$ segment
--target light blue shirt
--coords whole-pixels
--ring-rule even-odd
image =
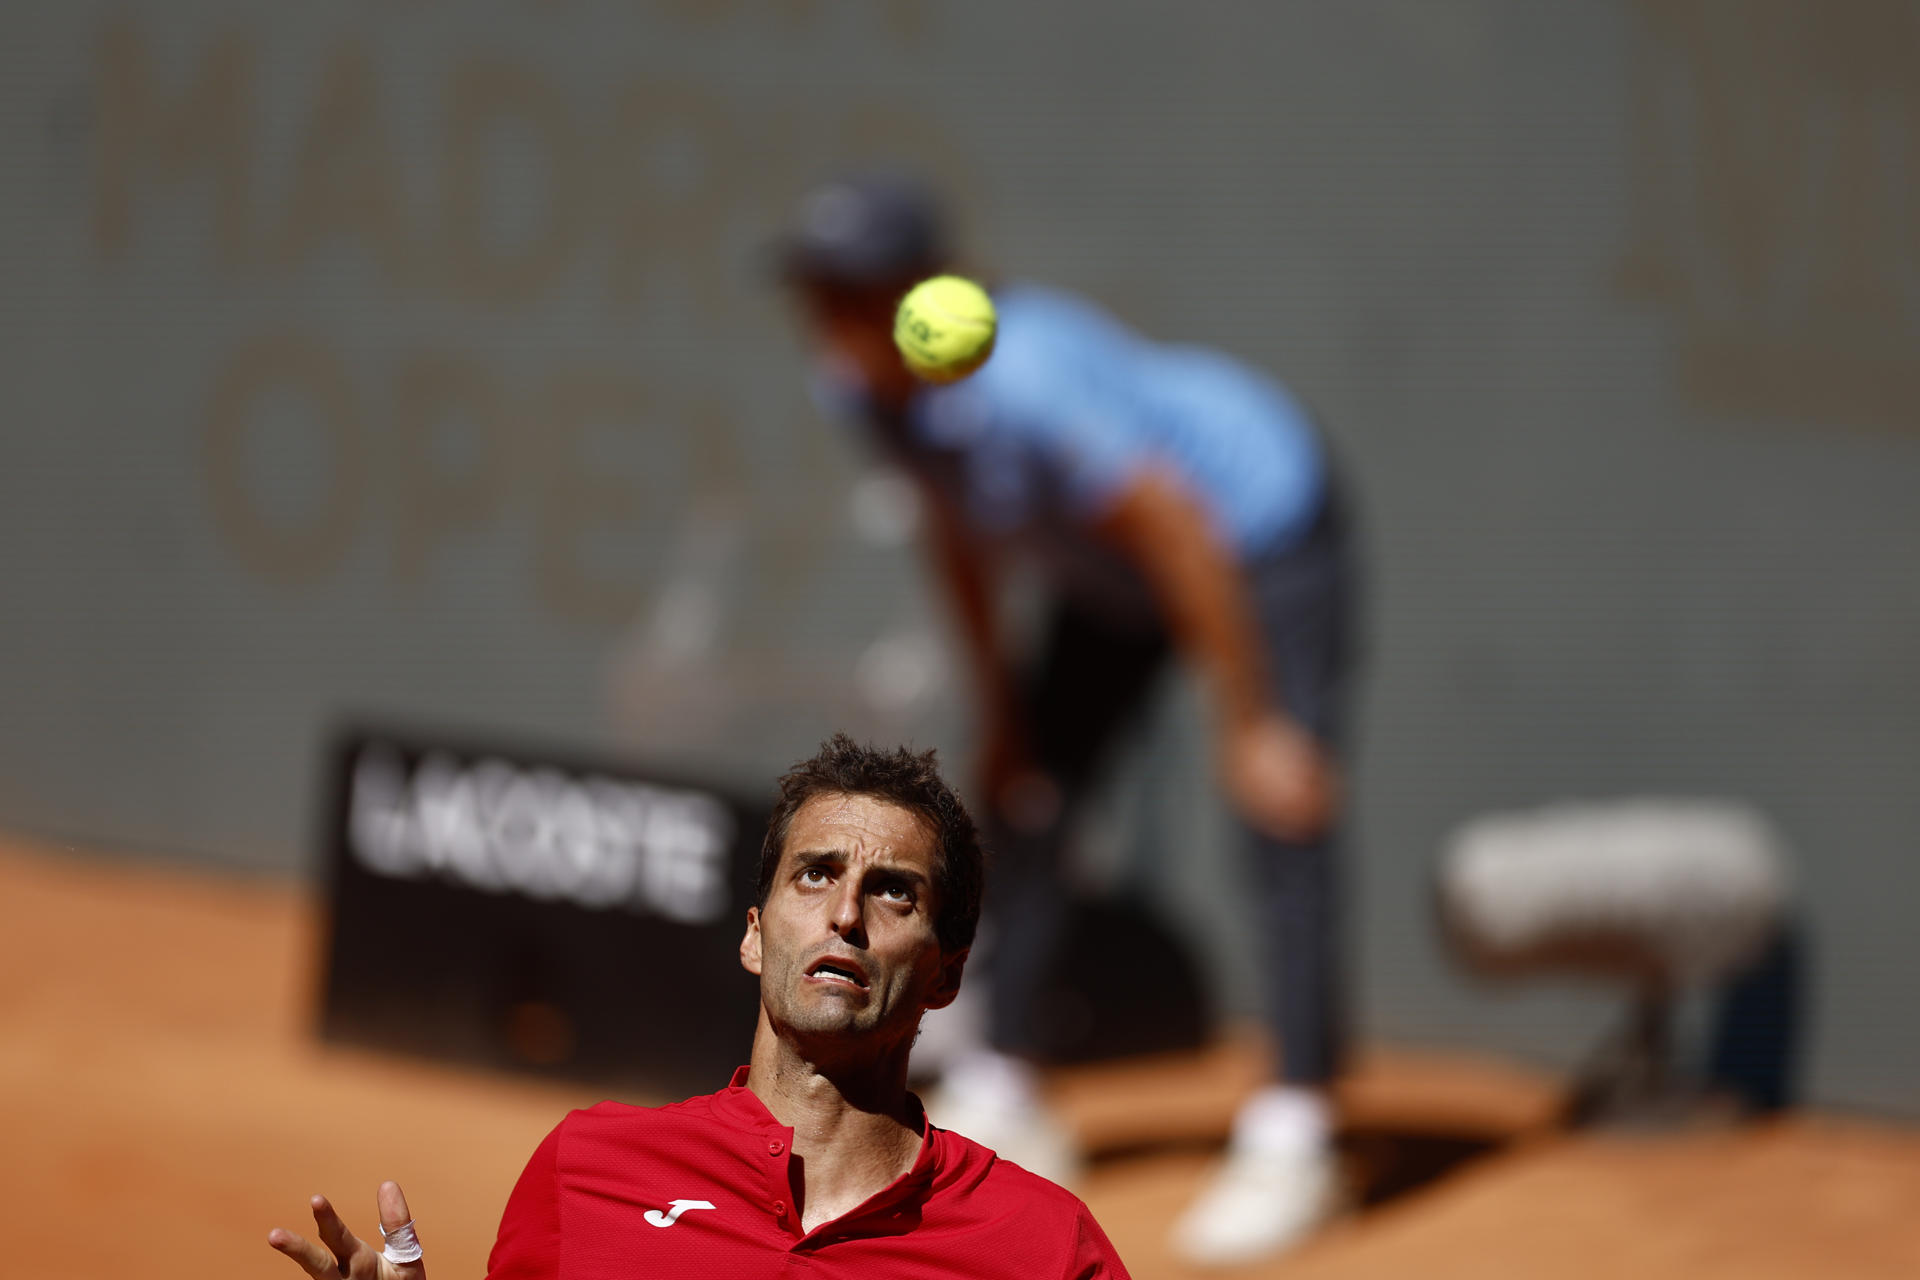
[[[1147,615],[1152,603],[1135,570],[1085,530],[1135,478],[1151,467],[1166,467],[1198,499],[1224,546],[1244,562],[1282,549],[1306,532],[1320,509],[1328,482],[1326,458],[1306,409],[1280,384],[1210,349],[1152,343],[1081,298],[1020,283],[994,292],[999,329],[994,353],[982,368],[962,381],[917,392],[892,438],[910,464],[943,490],[984,543],[1022,549],[1048,570],[1057,587],[1120,613]],[[819,386],[823,399],[857,409],[865,397],[829,376]]]
[[[1244,560],[1280,548],[1304,532],[1319,510],[1327,482],[1325,455],[1307,412],[1285,387],[1208,348],[1150,343],[1083,299],[1031,285],[1013,285],[995,294],[1000,329],[993,356],[970,378],[916,395],[907,415],[911,442],[960,456],[958,495],[970,522],[983,532],[1014,534],[1024,527],[1052,524],[1062,513],[1080,521],[1099,514],[1143,469],[1160,464],[1182,479],[1207,511],[1224,543]]]

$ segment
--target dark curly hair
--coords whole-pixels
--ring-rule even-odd
[[[808,800],[821,795],[865,795],[901,807],[917,816],[934,836],[938,857],[935,872],[936,932],[944,951],[957,951],[971,946],[979,920],[984,879],[984,855],[973,820],[961,799],[939,774],[935,751],[916,752],[904,747],[883,749],[857,743],[844,733],[834,733],[813,757],[798,763],[778,780],[779,798],[772,813],[761,849],[755,905],[764,909],[794,815]]]

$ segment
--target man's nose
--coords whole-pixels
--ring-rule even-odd
[[[855,938],[864,933],[864,896],[858,883],[850,876],[838,888],[831,902],[830,915],[830,926],[836,934],[845,938]]]

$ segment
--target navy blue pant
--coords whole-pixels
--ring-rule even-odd
[[[1031,1050],[1035,998],[1064,926],[1067,898],[1061,873],[1061,840],[1120,734],[1137,722],[1173,650],[1167,633],[1156,625],[1125,622],[1061,601],[1053,614],[1041,653],[1023,686],[1034,761],[1060,785],[1065,801],[1060,819],[1044,832],[990,832],[996,852],[988,906],[998,937],[988,962],[993,994],[990,1033],[995,1046],[1010,1053]],[[1303,1085],[1323,1085],[1339,1071],[1344,1049],[1337,830],[1307,844],[1275,840],[1243,825],[1242,837],[1254,891],[1250,905],[1261,944],[1269,1019],[1281,1046],[1283,1079]],[[1354,658],[1355,570],[1346,525],[1337,502],[1331,502],[1308,534],[1295,545],[1245,565],[1246,585],[1263,633],[1269,677],[1287,714],[1308,727],[1339,759]]]

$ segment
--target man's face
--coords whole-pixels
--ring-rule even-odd
[[[898,405],[911,395],[917,384],[911,372],[907,370],[892,339],[894,312],[907,285],[856,290],[813,284],[801,288],[801,301],[815,339],[839,361],[857,371],[869,394],[885,405]]]
[[[949,1004],[956,993],[966,952],[944,953],[935,931],[937,852],[932,834],[915,815],[895,805],[868,796],[829,794],[809,799],[794,813],[765,907],[750,910],[741,949],[742,965],[759,977],[763,1008],[781,1038],[820,1042],[823,1038],[872,1037],[876,1054],[894,1043],[910,1044],[924,1010]]]

